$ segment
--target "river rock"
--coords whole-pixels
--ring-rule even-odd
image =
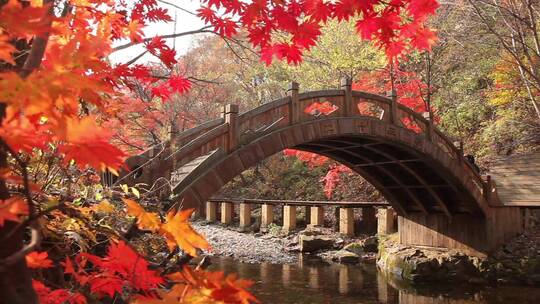
[[[358,255],[362,255],[366,253],[376,253],[378,250],[378,238],[375,236],[371,236],[367,238],[356,242],[354,242],[349,244],[344,247],[345,250],[349,251]]]
[[[359,256],[349,251],[345,250],[336,250],[332,251],[328,251],[320,254],[319,256],[323,259],[327,261],[335,262],[345,264],[355,264],[359,262],[360,258]]]
[[[300,235],[299,238],[300,252],[314,252],[333,248],[334,242],[331,238],[326,236],[320,235]]]

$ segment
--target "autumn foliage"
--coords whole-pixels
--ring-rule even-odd
[[[148,255],[141,254],[127,236],[133,231],[155,235],[162,243],[160,249],[168,249],[170,257],[197,255],[200,250],[209,250],[209,244],[189,225],[190,210],[147,210],[149,206],[137,190],[103,189],[99,182],[99,173],[106,170],[115,174],[122,169],[129,150],[112,143],[112,139],[128,139],[131,129],[122,127],[135,116],[152,123],[159,122],[171,98],[189,91],[193,84],[191,79],[180,72],[176,51],[161,36],[145,37],[144,30],[151,23],[173,21],[168,12],[157,0],[122,1],[106,0],[73,0],[61,1],[39,0],[1,0],[0,5],[0,110],[1,124],[0,240],[6,245],[0,257],[1,275],[22,274],[21,278],[38,277],[13,283],[24,293],[19,294],[8,286],[0,286],[0,290],[11,290],[3,296],[9,301],[32,303],[37,296],[42,303],[85,303],[89,301],[110,302],[116,299],[138,303],[247,303],[257,301],[246,289],[251,283],[223,273],[215,273],[185,265],[171,273],[167,261],[155,264]],[[428,51],[436,38],[433,30],[425,26],[425,21],[439,7],[436,0],[348,0],[334,1],[312,0],[203,0],[198,15],[220,35],[228,37],[244,32],[263,61],[270,64],[274,58],[296,64],[301,63],[303,53],[315,45],[325,23],[330,19],[355,20],[360,37],[372,40],[393,60],[415,49]],[[137,64],[134,60],[114,64],[107,58],[124,43],[144,46],[144,52],[159,60],[159,66]],[[104,224],[111,214],[128,221],[129,231],[120,231],[120,225]],[[77,246],[51,247],[40,244],[41,237],[37,235]],[[53,269],[62,269],[65,277],[60,280],[46,274]],[[335,175],[326,176],[326,184],[335,184]],[[327,115],[333,109],[324,104],[319,107]],[[146,99],[138,98],[142,89]],[[99,244],[108,244],[106,251]],[[27,227],[32,237],[25,235]]]

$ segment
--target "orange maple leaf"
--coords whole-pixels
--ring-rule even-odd
[[[46,134],[44,126],[32,121],[20,112],[16,112],[10,105],[6,110],[6,116],[1,125],[0,130],[0,137],[16,152],[23,151],[29,153],[31,153],[34,148],[44,149],[49,138]]]
[[[160,232],[166,239],[169,250],[171,250],[178,246],[187,253],[192,256],[197,256],[197,249],[209,249],[210,246],[203,236],[196,232],[189,223],[188,220],[195,209],[189,209],[177,212],[173,211],[169,212],[166,217],[166,223],[161,225]]]
[[[0,10],[0,26],[6,29],[9,34],[13,37],[29,38],[34,35],[40,35],[51,31],[50,24],[54,18],[48,14],[49,9],[49,5],[39,7],[33,6],[23,6],[21,2],[17,0],[9,0]]]
[[[212,272],[198,269],[193,270],[186,266],[182,271],[169,274],[167,277],[170,281],[179,283],[173,286],[182,286],[182,291],[180,299],[180,303],[239,303],[246,304],[259,302],[247,289],[254,283],[250,280],[238,279],[235,274],[230,274],[226,276],[223,272]],[[176,289],[173,287],[171,291]]]
[[[127,205],[127,214],[137,217],[137,224],[140,229],[144,229],[153,231],[157,231],[161,226],[161,222],[156,213],[148,212],[136,202],[130,199],[123,198],[124,203]]]
[[[22,197],[18,196],[14,196],[5,200],[0,200],[0,227],[3,226],[5,221],[11,221],[20,222],[20,216],[28,215],[29,210],[27,204]]]
[[[0,60],[2,60],[13,65],[15,65],[15,63],[12,57],[12,55],[16,50],[14,46],[10,43],[9,42],[9,37],[3,33],[1,29],[0,30]]]
[[[44,268],[49,268],[53,266],[53,265],[52,261],[48,258],[48,253],[46,252],[39,252],[35,251],[30,253],[25,256],[26,262],[28,267],[33,269]]]
[[[65,161],[67,162],[73,159],[81,167],[89,166],[102,171],[106,169],[116,172],[124,163],[125,154],[121,150],[109,143],[112,133],[108,130],[99,127],[94,116],[89,116],[81,118],[66,118],[66,122],[65,133],[60,135],[59,139],[65,142],[59,146],[59,152],[65,154]]]

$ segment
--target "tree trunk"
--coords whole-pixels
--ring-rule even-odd
[[[21,229],[12,235],[9,239],[5,239],[12,230],[19,224],[11,221],[7,221],[0,228],[0,238],[1,242],[0,249],[0,304],[38,303],[37,297],[32,287],[30,270],[26,267],[25,259],[21,259],[10,265],[3,265],[2,261],[6,258],[21,250],[24,244],[24,238],[25,230]],[[8,189],[4,180],[0,179],[0,199],[4,200],[10,197]],[[0,170],[8,167],[7,160],[7,153],[4,149],[0,149]],[[0,122],[5,114],[5,104],[0,104]]]
[[[26,230],[20,228],[17,233],[13,233],[7,240],[6,238],[12,230],[19,224],[8,220],[0,229],[0,304],[27,304],[39,303],[37,296],[32,286],[32,281],[31,274],[26,265],[25,259],[21,259],[8,265],[4,265],[3,262],[7,257],[11,256],[23,248]],[[26,61],[29,46],[24,40],[12,42],[21,55],[15,59],[16,65],[15,67],[0,62],[0,72],[4,72],[10,70],[21,71]],[[5,181],[0,178],[0,199],[3,200],[10,198],[10,194]],[[0,170],[8,169],[7,152],[4,148],[0,148]],[[0,124],[5,116],[6,107],[5,103],[0,102]],[[0,10],[7,2],[7,0],[0,0]]]

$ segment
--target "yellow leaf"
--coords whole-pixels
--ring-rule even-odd
[[[169,250],[171,250],[178,246],[187,253],[192,256],[197,256],[197,249],[208,249],[210,244],[198,233],[192,228],[188,221],[188,220],[195,209],[189,209],[177,212],[171,211],[167,215],[165,224],[161,225],[160,232],[166,239]]]
[[[127,214],[137,217],[137,224],[139,228],[147,230],[156,231],[160,228],[161,222],[157,214],[151,212],[147,212],[136,202],[132,200],[123,198],[123,200],[127,207]]]
[[[94,206],[94,210],[97,212],[107,213],[111,213],[115,211],[115,207],[108,201],[107,200],[103,200],[98,204]]]
[[[138,198],[140,198],[140,193],[135,187],[131,187],[132,193]]]
[[[43,0],[31,0],[31,6],[34,7],[42,7],[43,5]]]
[[[123,190],[125,194],[129,194],[129,187],[125,184],[121,184],[120,186],[122,190]]]

